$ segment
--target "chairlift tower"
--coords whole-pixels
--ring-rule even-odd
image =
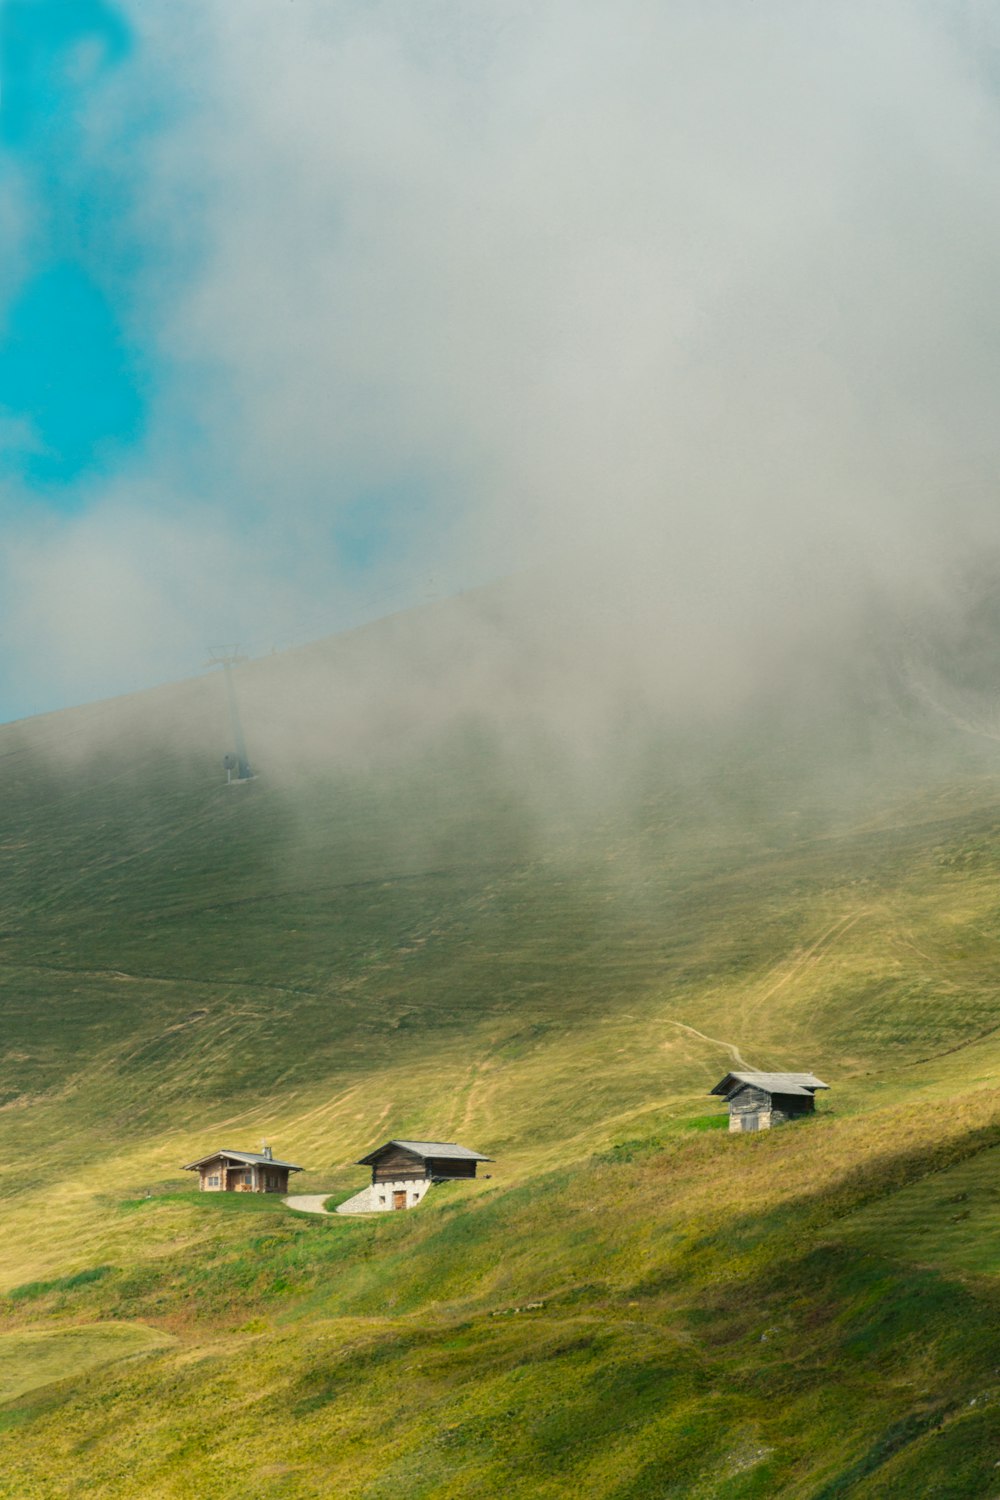
[[[227,753],[222,760],[227,773],[227,782],[232,784],[234,770],[236,782],[244,782],[254,778],[247,751],[232,674],[233,667],[249,659],[234,646],[231,650],[224,648],[218,652],[213,651],[206,666],[222,666],[235,752]]]

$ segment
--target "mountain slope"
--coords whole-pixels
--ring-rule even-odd
[[[0,730],[0,950],[5,1047],[0,1068],[4,1342],[32,1331],[128,1322],[177,1339],[154,1354],[65,1375],[0,1404],[0,1495],[376,1495],[803,1496],[988,1493],[997,1443],[992,1151],[1000,1140],[997,887],[1000,782],[992,753],[869,668],[814,698],[680,728],[634,704],[582,741],[580,712],[546,717],[551,677],[520,685],[516,727],[461,685],[494,680],[495,638],[461,661],[429,648],[418,619],[242,668],[237,679],[257,780],[227,788],[219,764],[229,739],[221,683],[212,678]],[[266,1200],[199,1198],[177,1167],[216,1145],[273,1145],[307,1167],[302,1191],[345,1191],[365,1181],[354,1160],[389,1135],[456,1138],[497,1158],[488,1182],[436,1189],[418,1211],[377,1221],[308,1220]],[[707,1091],[738,1056],[758,1067],[810,1067],[834,1085],[813,1122],[754,1139],[727,1139]]]

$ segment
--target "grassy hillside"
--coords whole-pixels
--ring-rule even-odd
[[[619,733],[567,760],[565,726],[525,718],[510,734],[435,672],[411,623],[244,668],[239,683],[257,781],[228,789],[219,768],[228,739],[221,683],[212,678],[0,730],[0,956],[5,1047],[1,1056],[0,1496],[380,1496],[795,1497],[999,1495],[1000,1421],[997,1147],[1000,1143],[1000,764],[937,721],[856,683],[828,707],[677,731],[623,712]],[[391,1135],[458,1139],[497,1158],[488,1181],[436,1188],[417,1212],[355,1221],[297,1216],[272,1200],[194,1194],[179,1165],[219,1145],[255,1148],[263,1136],[307,1169],[300,1190],[344,1192],[365,1182],[355,1158]],[[708,1089],[733,1064],[812,1069],[835,1085],[810,1123],[730,1141]],[[428,673],[439,701],[436,716],[420,716]]]

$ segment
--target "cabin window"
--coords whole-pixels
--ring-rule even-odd
[[[207,1181],[207,1186],[211,1188],[218,1188],[220,1181],[219,1174],[213,1174],[208,1176]]]
[[[244,1185],[252,1185],[252,1171],[245,1171],[242,1178]]]

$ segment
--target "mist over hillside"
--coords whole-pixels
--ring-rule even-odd
[[[952,574],[950,590],[901,601],[868,589],[835,613],[822,601],[764,594],[743,612],[702,583],[701,619],[642,585],[610,595],[592,570],[532,573],[399,614],[349,633],[237,664],[233,679],[261,798],[307,795],[309,786],[372,771],[424,770],[434,776],[458,756],[485,786],[493,781],[529,821],[584,822],[614,809],[633,815],[648,795],[728,777],[730,800],[766,795],[779,813],[798,799],[830,814],[910,786],[992,762],[1000,721],[997,675],[1000,635],[991,564]],[[222,756],[235,748],[221,671],[183,683],[9,726],[1,732],[9,751],[58,777],[80,775],[80,796],[87,796],[91,770],[113,764],[115,776],[154,787],[191,774],[202,784],[223,783]]]
[[[82,1472],[108,1496],[354,1495],[562,1495],[570,1485],[601,1500],[680,1496],[979,1494],[994,1462],[995,1146],[998,1139],[996,929],[1000,786],[991,718],[994,612],[986,568],[939,607],[908,616],[879,598],[812,633],[731,638],[699,665],[648,609],[618,626],[578,589],[573,628],[548,579],[494,587],[233,669],[255,779],[228,785],[221,761],[233,741],[220,673],[0,729],[0,939],[5,1047],[0,1060],[0,1182],[5,1248],[0,1300],[0,1491],[18,1499]],[[493,1156],[490,1180],[434,1188],[418,1208],[377,1223],[294,1214],[278,1201],[189,1191],[180,1166],[218,1146],[255,1147],[265,1138],[304,1168],[303,1189],[342,1198],[363,1185],[357,1158],[381,1140],[443,1138]],[[708,1089],[740,1061],[755,1068],[812,1068],[833,1086],[816,1119],[745,1139],[726,1136]],[[259,1421],[262,1396],[284,1420],[282,1457]],[[392,1443],[371,1434],[372,1401],[391,1419]]]

